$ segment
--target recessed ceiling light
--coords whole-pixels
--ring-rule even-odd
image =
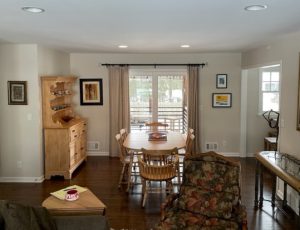
[[[45,11],[44,9],[35,7],[22,7],[22,10],[32,13],[41,13]]]
[[[267,9],[267,5],[250,5],[244,8],[246,11],[258,11]]]
[[[185,45],[181,45],[181,48],[189,48],[191,46],[186,44]]]
[[[122,49],[123,48],[124,49],[129,47],[126,45],[119,45],[118,47]]]

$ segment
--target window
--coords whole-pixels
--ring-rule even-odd
[[[132,69],[129,74],[129,85],[130,107],[130,112],[131,130],[141,130],[145,128],[145,122],[153,121],[157,121],[169,124],[169,127],[174,130],[184,132],[184,124],[186,120],[185,104],[184,99],[184,85],[186,73],[186,70],[147,69],[145,70]]]
[[[272,66],[268,66],[260,68],[260,109],[259,107],[260,114],[264,112],[272,110],[275,111],[279,112],[280,92],[280,70],[279,72],[280,65],[276,65]]]

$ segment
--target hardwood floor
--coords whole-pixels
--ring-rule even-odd
[[[136,230],[151,229],[159,222],[160,216],[160,204],[165,199],[165,195],[159,194],[150,194],[145,209],[141,208],[141,186],[137,185],[132,192],[128,194],[123,190],[118,190],[118,181],[121,169],[121,165],[118,158],[100,157],[89,157],[87,162],[82,165],[73,175],[73,180],[64,180],[58,177],[50,180],[46,180],[42,183],[0,183],[0,199],[5,199],[17,201],[26,204],[40,205],[44,199],[48,197],[49,193],[67,186],[74,184],[87,187],[108,206],[106,216],[111,227],[115,229],[132,229]],[[265,230],[272,229],[300,229],[296,224],[296,218],[292,216],[289,219],[280,212],[277,213],[277,222],[273,217],[273,211],[269,202],[264,202],[263,210],[254,210],[254,200],[255,158],[237,158],[241,161],[242,167],[242,202],[247,207],[248,229],[261,229]],[[269,183],[265,188],[264,195],[266,199],[271,197],[271,186]],[[268,180],[268,174],[264,177]]]

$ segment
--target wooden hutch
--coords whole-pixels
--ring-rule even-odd
[[[72,107],[72,98],[73,96],[72,89],[77,77],[71,76],[47,76],[41,77],[42,91],[42,104],[43,122],[44,138],[45,160],[45,178],[49,179],[53,176],[59,175],[64,176],[65,179],[71,179],[73,171],[86,159],[86,121],[75,114]]]

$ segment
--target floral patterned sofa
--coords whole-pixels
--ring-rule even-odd
[[[218,154],[214,152],[208,152],[186,157],[184,162],[183,181],[178,194],[171,194],[162,206],[162,218],[156,229],[172,230],[179,229],[186,229],[190,230],[199,229],[247,229],[247,216],[245,207],[241,205],[240,186],[240,174],[241,170],[240,163]]]

